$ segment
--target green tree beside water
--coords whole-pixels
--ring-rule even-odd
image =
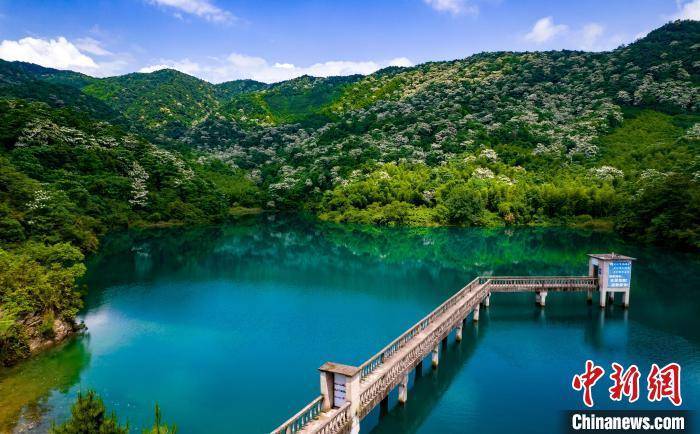
[[[51,429],[51,434],[128,434],[130,431],[129,426],[120,424],[115,413],[108,413],[105,405],[102,399],[93,390],[83,393],[79,392],[76,400],[71,409],[71,416],[69,420],[60,425],[54,425]],[[177,434],[177,427],[174,425],[170,426],[163,422],[160,408],[157,403],[155,406],[155,420],[152,428],[142,430],[143,434]]]

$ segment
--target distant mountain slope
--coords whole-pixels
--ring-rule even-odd
[[[180,136],[218,107],[219,102],[213,85],[202,80],[174,70],[161,70],[149,74],[135,73],[117,77],[112,77],[93,82],[82,88],[83,92],[101,100],[120,112],[140,129],[147,132],[149,136],[161,136],[166,139]]]
[[[385,164],[413,167],[423,175],[440,166],[456,170],[457,162],[468,162],[459,178],[466,182],[465,174],[506,183],[493,189],[512,189],[518,179],[528,185],[555,182],[553,189],[569,187],[557,184],[558,180],[589,185],[592,196],[602,187],[591,174],[598,170],[612,176],[616,193],[628,195],[636,188],[631,182],[649,169],[682,175],[684,180],[695,179],[698,163],[697,136],[700,105],[700,23],[696,21],[672,21],[632,44],[607,52],[595,53],[571,51],[480,53],[461,60],[427,63],[408,68],[390,67],[366,76],[316,78],[306,76],[270,85],[246,79],[215,85],[170,69],[101,79],[24,64],[0,63],[0,95],[45,102],[54,107],[69,107],[101,120],[117,114],[131,130],[158,144],[200,154],[200,160],[244,170],[265,194],[260,198],[269,208],[334,206],[328,195],[349,193],[344,188],[376,175]],[[640,110],[673,135],[664,137],[663,146],[635,143],[627,126],[630,121],[639,122]],[[436,209],[441,204],[433,189],[395,197],[412,206]],[[539,203],[530,197],[522,222],[544,221],[560,214],[541,210]],[[390,193],[375,197],[368,192],[352,207],[386,206]],[[508,222],[512,213],[496,211],[497,201],[492,196],[491,211],[499,217],[478,224]],[[432,210],[420,220],[431,224],[449,222]],[[602,206],[590,215],[611,216],[621,209]],[[405,174],[402,170],[379,172],[400,181]],[[636,159],[622,158],[621,149],[637,149]],[[588,206],[567,208],[577,215],[594,206],[592,198]],[[514,170],[528,172],[521,179]]]
[[[250,121],[264,125],[269,125],[300,122],[310,126],[320,126],[330,121],[330,112],[326,110],[342,93],[348,86],[362,78],[359,74],[354,76],[321,78],[305,76],[271,85],[266,88],[253,92],[241,93],[235,96],[221,108],[221,113],[237,120]]]
[[[224,107],[228,110],[192,128],[185,137],[186,143],[206,148],[220,148],[235,164],[251,167],[285,161],[294,154],[294,167],[301,167],[300,173],[327,173],[333,166],[345,167],[348,154],[356,165],[369,161],[398,161],[442,163],[462,152],[476,150],[483,146],[502,148],[516,161],[539,156],[558,156],[585,162],[596,155],[598,137],[623,121],[622,107],[647,107],[670,112],[697,112],[700,107],[698,76],[700,72],[700,22],[687,21],[670,23],[631,45],[607,53],[593,53],[566,51],[521,53],[504,52],[478,54],[462,60],[428,63],[410,68],[392,68],[346,83],[323,101],[322,110],[333,120],[320,129],[285,124],[284,119],[275,119],[267,100],[276,88],[242,95]],[[266,120],[276,128],[254,128],[244,122],[250,118]],[[333,183],[327,175],[318,186],[324,189]],[[231,105],[236,105],[241,115],[231,116]],[[301,95],[312,94],[313,86],[302,90]]]
[[[237,80],[221,83],[214,86],[217,98],[222,101],[226,101],[239,94],[257,91],[265,89],[269,87],[268,84],[248,79],[243,79],[241,80]]]
[[[104,120],[126,125],[126,122],[118,111],[100,99],[91,96],[81,91],[79,88],[98,80],[78,73],[67,71],[62,71],[22,62],[8,62],[0,59],[0,97],[11,97],[43,102],[55,108],[67,107],[84,113],[96,119]]]

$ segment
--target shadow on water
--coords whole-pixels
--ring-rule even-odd
[[[473,323],[469,317],[463,332],[463,339],[461,343],[454,341],[454,332],[449,338],[447,346],[441,345],[439,364],[435,370],[431,365],[431,358],[427,357],[423,362],[422,375],[416,377],[415,372],[410,375],[408,395],[408,401],[403,405],[398,403],[397,390],[391,391],[389,403],[391,410],[386,414],[382,414],[379,405],[362,422],[362,430],[371,429],[372,434],[416,432],[429,416],[442,397],[473,355],[488,329],[488,313],[485,309],[480,323]]]
[[[15,367],[0,372],[0,394],[2,401],[0,408],[0,433],[21,432],[31,430],[44,421],[45,415],[51,410],[47,405],[47,400],[53,391],[65,393],[73,386],[79,382],[81,373],[90,363],[90,356],[83,338],[78,337],[49,350]]]

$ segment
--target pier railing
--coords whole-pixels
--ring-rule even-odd
[[[327,420],[321,424],[316,432],[319,434],[343,434],[349,432],[352,420],[351,407],[351,402],[348,401],[342,406]]]
[[[467,316],[486,295],[485,285],[479,283],[478,277],[437,308],[403,335],[413,336],[401,346],[400,357],[395,357],[393,361],[385,357],[382,363],[375,368],[380,374],[367,376],[361,379],[361,385],[360,404],[358,414],[361,419],[365,416],[401,381],[403,376],[417,366],[453,328],[463,321]],[[364,366],[385,355],[385,349],[370,359]],[[383,369],[376,369],[383,364],[387,366]],[[386,348],[393,348],[395,341]],[[392,356],[399,350],[392,350]],[[417,329],[421,330],[417,333],[413,333]]]
[[[570,291],[593,290],[597,289],[598,279],[594,277],[584,276],[502,276],[483,276],[479,278],[481,283],[486,283],[491,292],[505,292],[538,291],[542,290],[553,291]]]
[[[479,284],[479,278],[476,278],[418,322],[412,327],[397,338],[360,366],[361,376],[361,381],[367,377],[377,368],[388,361],[395,353],[406,345],[419,333],[431,324],[447,310],[452,307],[472,289]]]
[[[291,434],[300,431],[310,422],[317,418],[321,414],[323,402],[323,396],[319,394],[319,396],[272,432],[272,434]]]

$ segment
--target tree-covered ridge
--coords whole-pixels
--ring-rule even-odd
[[[326,109],[338,119],[318,128],[310,128],[300,124],[285,124],[255,128],[225,117],[211,117],[188,132],[183,139],[184,143],[196,146],[233,165],[260,172],[263,186],[277,205],[318,193],[348,181],[354,171],[364,165],[384,162],[441,165],[466,152],[477,153],[483,147],[494,149],[517,165],[536,156],[542,166],[553,158],[561,164],[599,162],[600,138],[622,124],[624,108],[645,107],[672,113],[696,113],[699,106],[698,76],[700,69],[700,23],[687,21],[668,24],[642,40],[608,53],[560,52],[479,54],[464,60],[430,63],[412,68],[393,68],[370,75],[346,87],[341,96]]]
[[[243,123],[250,123],[254,125],[269,126],[279,124],[299,123],[308,126],[318,127],[330,121],[332,114],[329,109],[332,103],[340,97],[344,89],[360,79],[359,74],[354,76],[321,78],[306,76],[271,85],[264,89],[233,96],[230,101],[225,104],[221,111],[224,116]]]
[[[604,219],[616,225],[621,231],[639,235],[647,241],[661,240],[678,245],[699,243],[698,216],[700,212],[700,138],[697,127],[700,117],[684,115],[671,116],[648,110],[628,113],[628,120],[611,133],[602,137],[600,143],[605,145],[603,157],[577,163],[550,156],[500,154],[496,150],[488,148],[451,160],[446,164],[432,167],[422,163],[384,164],[369,172],[358,172],[347,183],[341,184],[325,195],[321,205],[322,218],[335,221],[371,224],[403,224],[424,225],[447,224],[486,226],[509,224],[526,224],[567,223],[594,224],[593,219]]]
[[[104,102],[81,91],[81,87],[98,79],[96,79],[68,71],[61,71],[21,62],[7,62],[0,59],[0,97],[7,98],[15,98],[46,103],[52,107],[57,108],[70,107],[73,111],[80,112],[85,116],[92,118],[126,125],[119,112]]]
[[[191,127],[206,117],[219,104],[213,85],[185,74],[172,70],[161,70],[150,74],[135,73],[117,77],[113,77],[97,81],[83,88],[84,92],[105,102],[120,112],[139,129],[152,137],[160,137],[163,142],[169,138],[179,137]]]

